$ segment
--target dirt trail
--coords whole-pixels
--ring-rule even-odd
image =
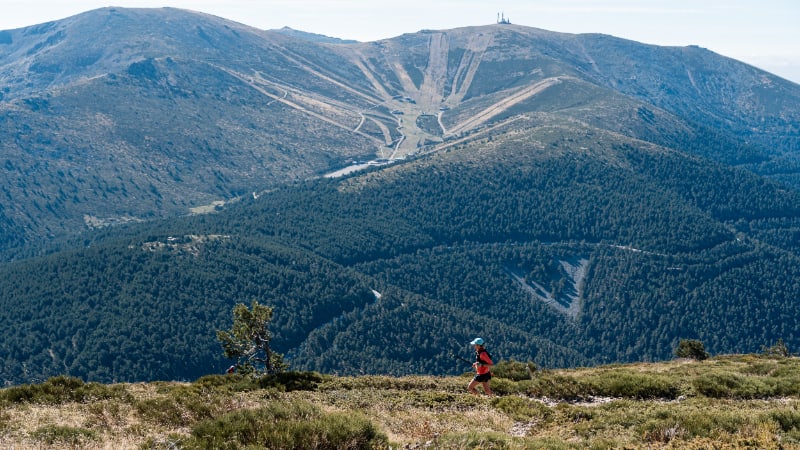
[[[490,106],[477,114],[461,122],[445,132],[446,135],[454,135],[469,129],[472,129],[484,123],[493,117],[505,111],[511,107],[535,95],[552,86],[561,82],[561,78],[555,77],[553,78],[548,78],[523,89]]]
[[[359,69],[369,81],[375,91],[384,99],[392,98],[391,96],[385,89],[383,85],[374,75],[375,70],[370,66],[363,55],[364,54],[357,53],[357,57],[350,59]]]
[[[385,143],[386,145],[390,145],[393,139],[390,131],[388,127],[384,123],[380,121],[370,117],[369,120],[373,122],[381,131],[384,137]]]
[[[449,44],[446,34],[442,33],[438,33],[431,36],[428,64],[424,72],[424,77],[419,92],[417,102],[424,109],[435,111],[441,104],[445,84],[447,75]]]
[[[454,77],[451,91],[446,102],[449,105],[454,105],[460,103],[465,96],[480,65],[486,50],[492,42],[492,37],[487,34],[470,37],[468,46],[460,61],[459,66]]]
[[[301,61],[300,57],[293,56],[291,52],[283,47],[273,44],[273,47],[283,56],[288,60],[294,63],[306,71],[317,77],[333,84],[353,94],[361,97],[374,104],[381,103],[382,100],[376,97],[353,88],[321,72],[313,67],[313,63],[306,61]]]
[[[213,66],[239,79],[247,84],[260,93],[290,107],[317,118],[325,122],[335,126],[379,142],[379,140],[374,137],[358,131],[354,131],[352,126],[347,125],[329,118],[324,115],[311,110],[300,104],[289,100],[287,93],[291,91],[293,96],[295,96],[307,103],[316,105],[324,109],[335,109],[333,102],[327,102],[312,98],[292,90],[287,86],[283,86],[265,79],[259,75],[247,75],[217,65]],[[285,92],[282,96],[274,94],[263,88],[262,85],[270,85]],[[348,109],[342,108],[350,112],[354,112]]]

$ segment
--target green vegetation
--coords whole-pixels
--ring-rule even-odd
[[[100,232],[82,248],[0,265],[0,321],[15,325],[1,330],[0,378],[13,385],[64,374],[95,382],[193,379],[228,368],[213,334],[230,326],[230,311],[243,299],[270,299],[272,346],[295,369],[347,375],[370,373],[455,375],[464,368],[450,356],[470,352],[466,344],[475,334],[488,337],[491,354],[550,368],[672,358],[680,339],[690,336],[702,342],[708,354],[755,352],[782,339],[788,349],[800,346],[794,299],[800,297],[800,262],[793,231],[800,223],[800,194],[745,172],[656,147],[636,147],[611,140],[600,147],[596,137],[521,118],[490,141],[464,143],[465,147],[341,179],[303,182],[228,206],[222,213],[121,227]],[[773,228],[769,244],[760,239],[765,222]]]
[[[800,208],[797,118],[800,95],[797,86],[698,48],[660,48],[597,35],[572,36],[515,26],[419,32],[373,43],[325,43],[280,33],[258,33],[217,18],[182,10],[101,10],[7,36],[0,134],[5,176],[0,187],[0,324],[0,377],[2,385],[20,385],[63,375],[93,382],[187,380],[226,370],[214,332],[228,327],[230,312],[240,301],[269,299],[271,345],[294,369],[339,374],[456,375],[465,368],[450,355],[470,352],[465,344],[476,334],[487,338],[493,355],[547,369],[670,359],[681,338],[696,338],[708,354],[751,353],[782,339],[787,350],[800,346],[796,300],[800,295]],[[633,382],[641,384],[637,397],[674,396],[674,384],[622,375],[591,387],[610,394]],[[329,170],[387,153],[393,146],[405,160],[335,179],[318,179]],[[698,388],[737,397],[766,388],[733,377],[699,382]],[[584,386],[568,380],[564,385],[577,395]],[[525,372],[514,369],[512,379],[524,382]],[[545,383],[531,386],[544,393],[554,389]],[[438,137],[413,139],[422,129]],[[397,105],[408,124],[390,113]],[[214,211],[204,216],[184,216],[197,210]]]
[[[702,361],[680,359],[670,362],[604,366],[570,370],[534,370],[525,377],[520,369],[531,365],[505,359],[497,364],[497,371],[513,374],[511,379],[496,375],[491,382],[498,396],[490,397],[466,394],[469,375],[454,377],[410,376],[397,378],[385,376],[340,377],[307,372],[287,372],[259,377],[236,374],[205,376],[191,383],[112,384],[104,387],[107,391],[121,393],[112,397],[90,396],[53,402],[49,396],[22,397],[8,394],[17,388],[0,389],[0,441],[15,447],[30,447],[137,448],[238,449],[258,447],[279,448],[364,449],[418,447],[452,449],[475,448],[536,449],[626,448],[635,449],[672,448],[704,449],[709,448],[800,448],[800,358],[750,354],[719,356]],[[26,388],[31,389],[65,384],[66,379],[53,380]]]
[[[0,391],[0,404],[17,403],[29,403],[58,405],[69,402],[85,402],[109,399],[117,399],[126,397],[126,391],[119,385],[106,385],[98,383],[85,383],[77,378],[65,376],[57,376],[38,384],[28,384],[10,387]]]
[[[226,358],[238,360],[233,370],[243,373],[254,373],[272,374],[280,372],[285,368],[282,355],[273,351],[271,347],[272,336],[269,327],[273,312],[271,308],[253,301],[250,309],[243,304],[237,304],[233,309],[233,327],[228,331],[217,331],[217,338],[223,347]]]
[[[689,358],[701,361],[706,359],[710,356],[705,350],[703,343],[701,341],[692,339],[681,339],[678,344],[678,346],[675,351],[675,355],[680,358]]]
[[[59,426],[47,425],[33,431],[31,434],[32,440],[53,446],[57,445],[71,448],[84,447],[91,447],[90,442],[97,439],[96,433],[90,430],[66,426]]]
[[[250,445],[269,448],[289,448],[296,449],[309,448],[334,450],[339,449],[365,449],[384,448],[387,443],[386,438],[369,419],[358,413],[345,412],[324,413],[309,403],[303,402],[292,402],[287,404],[270,403],[261,408],[253,410],[241,410],[226,414],[218,418],[198,423],[192,430],[192,435],[183,448],[192,449],[213,449],[244,448]]]

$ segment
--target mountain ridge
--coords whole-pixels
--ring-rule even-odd
[[[695,47],[655,47],[604,35],[565,34],[516,25],[489,25],[438,31],[429,30],[368,43],[320,43],[274,31],[262,31],[207,14],[171,8],[153,9],[102,8],[62,20],[6,32],[0,59],[5,145],[10,176],[4,187],[9,198],[33,197],[43,211],[6,211],[7,228],[25,231],[23,241],[39,242],[33,235],[68,235],[97,223],[174,216],[201,206],[270,188],[280,182],[322,174],[357,160],[405,157],[440,146],[519,114],[543,108],[564,118],[584,120],[667,146],[691,144],[706,126],[715,129],[722,146],[741,146],[744,158],[736,159],[715,151],[704,156],[729,158],[751,170],[795,183],[800,88],[754,68]],[[55,190],[62,182],[74,186],[72,198],[65,194],[56,202],[24,184],[40,160],[57,165],[65,179],[53,179],[51,167],[35,175]],[[83,168],[119,157],[102,148],[132,159],[124,172],[118,163],[101,169],[104,182],[87,183]],[[299,123],[321,135],[314,142],[303,143],[293,124]],[[219,159],[224,148],[239,152],[231,162]],[[190,172],[202,176],[199,183],[187,183]],[[664,69],[645,63],[650,60],[664,61]],[[81,196],[78,192],[102,191],[102,195]],[[131,190],[145,210],[130,201]],[[83,36],[100,36],[84,46]],[[111,134],[108,130],[126,128],[131,132]],[[87,223],[83,216],[102,218]],[[67,160],[80,157],[82,166]]]

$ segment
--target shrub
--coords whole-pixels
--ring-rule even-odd
[[[791,353],[788,348],[783,339],[779,339],[773,346],[769,347],[762,347],[762,352],[765,356],[783,358],[791,356]]]
[[[504,378],[514,381],[531,380],[536,370],[536,366],[533,362],[529,361],[526,363],[519,362],[512,359],[507,361],[505,360],[499,362],[492,368],[492,372],[495,377]]]
[[[745,427],[752,424],[746,413],[742,414],[736,411],[729,411],[724,409],[676,409],[664,406],[648,414],[645,421],[635,427],[639,434],[644,437],[646,442],[668,443],[674,439],[691,439],[699,437],[719,436],[725,434],[737,434]]]
[[[432,391],[421,391],[415,390],[413,391],[408,391],[403,397],[403,401],[410,406],[429,408],[440,408],[456,404],[457,394]]]
[[[588,380],[590,392],[594,395],[601,396],[640,399],[666,398],[671,399],[677,398],[680,394],[680,388],[676,380],[663,375],[632,372],[616,370],[602,373]]]
[[[168,396],[147,399],[136,402],[134,406],[141,417],[149,422],[165,426],[188,426],[200,420],[211,418],[215,413],[215,407],[219,407],[217,402],[210,402],[206,395],[202,395],[193,386],[179,388],[173,391]]]
[[[774,380],[774,389],[773,396],[796,396],[800,395],[800,374],[796,373],[788,374],[781,377],[772,377]]]
[[[38,429],[31,433],[31,437],[37,440],[45,443],[49,445],[60,444],[75,447],[79,447],[87,441],[97,439],[96,434],[90,430],[75,427],[51,425],[47,425]]]
[[[494,407],[508,415],[516,421],[524,422],[528,422],[535,418],[546,419],[552,416],[552,412],[550,408],[540,402],[527,398],[515,396],[507,396],[495,398],[492,403]]]
[[[200,378],[192,384],[200,388],[212,389],[219,392],[245,392],[255,390],[260,387],[252,377],[239,374],[227,374],[223,375],[207,375]]]
[[[59,404],[72,401],[79,402],[94,400],[116,398],[130,399],[130,396],[122,385],[112,386],[96,383],[85,384],[80,378],[61,376],[53,377],[40,384],[29,384],[11,387],[0,391],[0,401],[16,403]]]
[[[191,449],[235,449],[252,447],[265,448],[298,449],[312,448],[321,450],[330,449],[368,449],[386,447],[388,443],[387,438],[367,419],[363,415],[355,413],[336,413],[324,414],[310,404],[302,402],[288,405],[273,403],[257,410],[239,410],[214,419],[201,422],[193,427],[191,438],[185,443],[184,448]]]
[[[745,377],[738,374],[723,372],[725,373],[712,373],[699,376],[693,380],[693,385],[697,392],[708,397],[715,398],[737,398],[746,399],[770,397],[774,394],[774,389],[761,380],[753,377]]]
[[[778,368],[777,364],[773,361],[768,361],[764,362],[755,362],[741,369],[740,372],[744,374],[751,375],[756,375],[763,376],[772,374]]]
[[[572,377],[550,374],[545,374],[534,379],[530,385],[527,394],[538,397],[546,397],[564,400],[579,400],[586,396],[587,390],[584,384]]]
[[[778,423],[782,431],[787,432],[796,431],[800,431],[800,411],[784,409],[784,410],[773,411],[771,414],[770,419]]]
[[[286,392],[297,391],[316,391],[320,383],[324,381],[323,375],[313,372],[306,372],[290,371],[264,376],[258,380],[258,386],[262,388],[273,387]]]
[[[127,409],[123,408],[120,402],[112,400],[110,401],[102,401],[89,403],[86,407],[86,416],[84,425],[90,428],[94,428],[98,427],[107,428],[124,425],[127,418]]]
[[[509,395],[523,393],[528,390],[531,384],[530,380],[526,381],[516,382],[506,378],[493,377],[490,384],[490,388],[495,395]],[[481,392],[480,386],[477,391]]]
[[[446,450],[477,449],[503,449],[522,448],[514,444],[514,440],[505,434],[486,432],[481,433],[477,432],[471,432],[462,434],[448,434],[440,437],[432,442],[433,448]]]
[[[684,437],[687,433],[685,429],[681,428],[676,422],[664,420],[652,419],[647,422],[641,427],[644,440],[649,443],[662,443],[666,444],[675,439]]]
[[[6,431],[10,426],[11,420],[11,416],[6,412],[1,409],[0,410],[0,433],[2,433]]]
[[[707,359],[709,355],[705,350],[702,342],[698,340],[688,339],[681,339],[675,351],[675,355],[680,358],[687,358],[694,359],[699,361]]]
[[[705,437],[720,435],[724,433],[733,434],[740,433],[745,426],[752,425],[752,420],[748,414],[735,410],[729,410],[725,408],[721,408],[716,410],[700,410],[682,413],[678,414],[679,423],[682,428],[686,430],[688,436],[694,437],[698,436]]]

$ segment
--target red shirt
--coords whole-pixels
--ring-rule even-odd
[[[478,375],[482,375],[490,372],[490,367],[493,363],[489,354],[485,349],[481,349],[476,352],[476,362],[479,363],[476,370]]]

